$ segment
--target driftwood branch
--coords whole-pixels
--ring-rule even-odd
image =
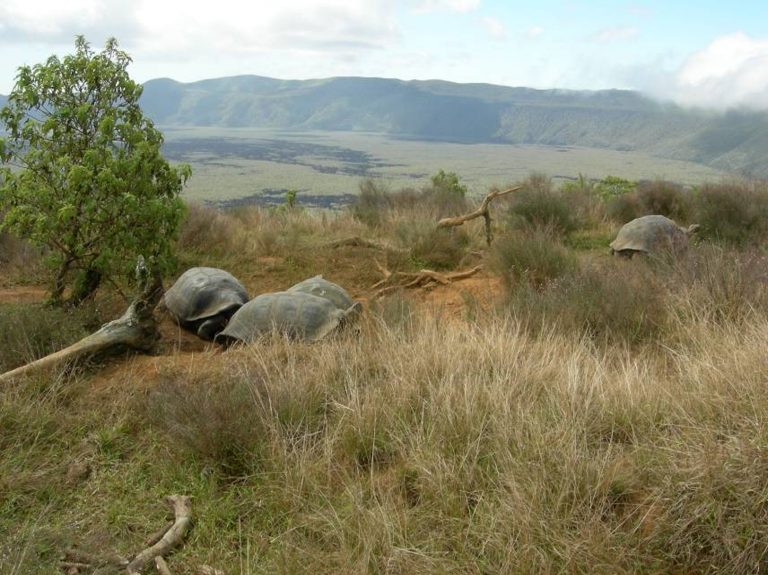
[[[162,556],[156,556],[155,559],[155,564],[159,575],[172,575],[172,574],[165,560]]]
[[[139,553],[130,561],[114,553],[100,554],[91,554],[78,549],[72,548],[66,550],[60,565],[65,572],[76,574],[85,569],[92,569],[110,568],[112,573],[116,569],[125,570],[128,575],[135,575],[139,573],[148,565],[153,562],[160,575],[169,575],[170,571],[163,557],[181,543],[191,525],[192,518],[190,501],[190,497],[186,496],[175,495],[166,498],[172,505],[175,517],[174,522],[154,534],[148,539],[146,548]]]
[[[140,552],[127,566],[127,570],[129,574],[138,573],[150,562],[158,557],[162,557],[179,544],[180,544],[189,528],[192,522],[190,499],[188,496],[173,495],[167,499],[173,506],[175,518],[174,524],[166,531],[159,541]]]
[[[118,348],[129,348],[146,351],[151,349],[159,337],[153,312],[163,293],[162,281],[157,269],[151,276],[141,257],[137,269],[141,291],[139,295],[120,318],[104,325],[99,330],[64,349],[0,375],[0,383],[37,371],[48,369],[89,356]]]
[[[418,272],[412,273],[398,272],[394,273],[390,272],[384,268],[380,268],[386,277],[372,286],[372,290],[378,288],[373,297],[377,298],[399,289],[403,289],[420,288],[429,289],[437,285],[449,285],[455,281],[467,278],[473,276],[481,270],[483,266],[479,265],[471,269],[456,272],[442,273],[427,269],[423,269]]]
[[[503,191],[495,190],[486,195],[477,209],[472,212],[460,216],[444,218],[438,221],[437,229],[459,226],[468,221],[482,216],[485,220],[486,240],[489,246],[492,241],[492,235],[490,209],[490,205],[493,200],[501,196],[520,190],[524,186],[517,186]]]

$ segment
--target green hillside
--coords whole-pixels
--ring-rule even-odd
[[[762,161],[768,151],[768,114],[738,110],[726,113],[687,110],[668,103],[659,103],[636,92],[617,90],[592,91],[540,90],[480,84],[459,84],[441,81],[403,81],[391,79],[342,77],[321,80],[289,81],[253,76],[239,76],[183,84],[166,78],[146,82],[142,103],[147,113],[158,123],[170,126],[199,126],[244,127],[297,130],[367,131],[418,139],[456,142],[529,144],[590,147],[643,152],[663,157],[697,162],[733,172],[762,177],[768,176],[768,166]]]

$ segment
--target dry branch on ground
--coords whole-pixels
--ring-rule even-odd
[[[416,288],[431,289],[438,285],[449,285],[455,281],[473,276],[482,269],[481,264],[468,270],[445,273],[438,272],[424,268],[418,272],[392,272],[376,261],[376,265],[385,278],[374,284],[371,288],[377,290],[372,297],[377,298],[399,289],[412,289]]]

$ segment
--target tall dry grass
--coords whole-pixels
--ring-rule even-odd
[[[198,438],[170,444],[179,459],[200,455],[207,462],[212,450],[197,443],[218,444],[226,436],[242,472],[239,481],[254,484],[260,503],[257,514],[239,519],[240,554],[266,536],[272,543],[249,555],[250,572],[489,573],[571,572],[622,573],[687,571],[732,573],[758,571],[768,544],[766,512],[768,457],[762,452],[768,428],[765,348],[768,343],[768,322],[763,314],[737,326],[704,321],[680,327],[680,335],[671,346],[636,349],[596,347],[587,338],[551,330],[529,337],[516,321],[498,316],[470,326],[423,313],[413,318],[407,331],[373,320],[359,339],[330,341],[311,346],[293,345],[281,340],[228,354],[228,388],[241,390],[223,396],[210,391],[212,381],[185,380],[184,370],[166,375],[190,391],[172,398],[163,394],[164,416],[154,422],[177,437]],[[187,416],[189,407],[211,393],[230,407],[207,412],[220,419],[215,429],[232,428],[214,436],[206,418]],[[244,408],[258,421],[258,434],[239,437]],[[216,545],[212,532],[205,530],[196,537],[197,546]],[[250,453],[252,466],[244,465],[243,454]]]

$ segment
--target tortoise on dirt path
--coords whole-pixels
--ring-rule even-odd
[[[354,302],[347,292],[340,286],[323,278],[323,275],[317,275],[294,285],[286,291],[292,293],[296,292],[303,293],[307,293],[328,299],[339,309],[346,310],[353,306]]]
[[[700,225],[694,224],[686,228],[679,226],[673,221],[661,215],[647,215],[630,221],[621,228],[616,238],[610,245],[612,255],[619,255],[630,258],[637,253],[653,254],[662,252],[681,253],[687,249],[689,237],[699,229]]]
[[[182,328],[194,332],[203,339],[212,340],[226,325],[233,314],[248,301],[248,294],[243,285],[230,273],[220,269],[207,267],[195,267],[184,272],[169,290],[165,292],[163,303],[175,320]]]
[[[306,292],[282,292],[262,294],[251,300],[236,312],[226,327],[216,338],[216,342],[226,346],[234,342],[252,343],[275,332],[297,340],[311,342],[316,341],[343,327],[356,321],[362,310],[361,303],[355,303],[345,310],[340,309],[328,299],[307,293]]]

